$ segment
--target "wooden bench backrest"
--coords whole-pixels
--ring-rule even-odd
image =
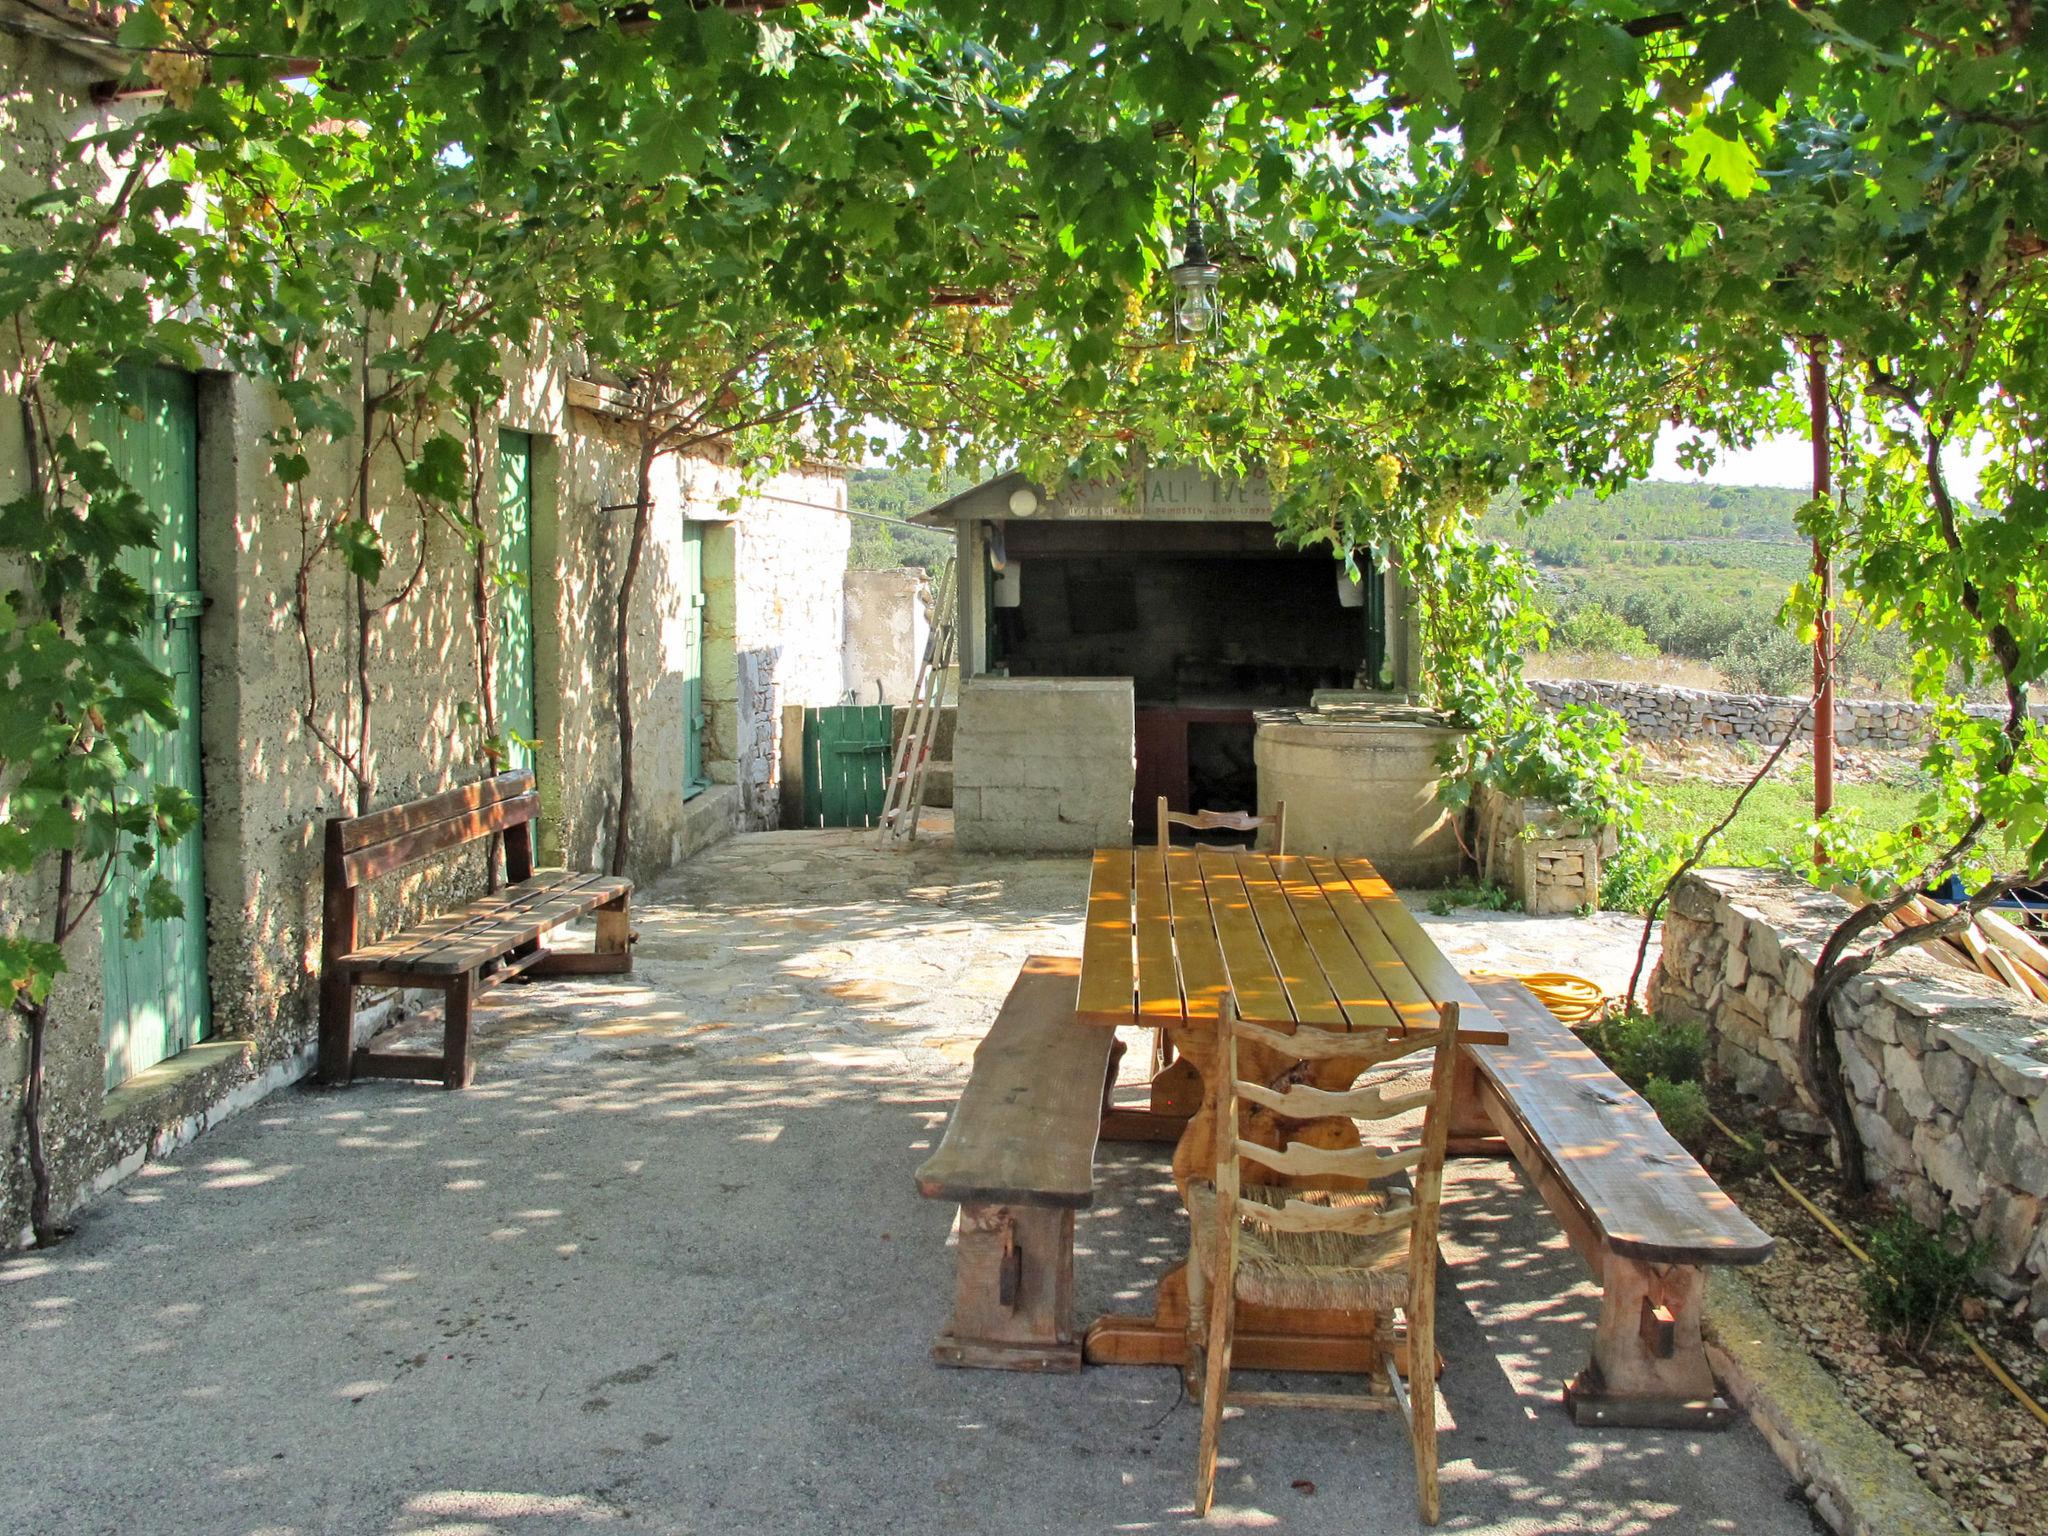
[[[517,883],[533,874],[532,825],[540,810],[531,770],[514,770],[360,817],[328,819],[326,826],[323,889],[323,953],[329,959],[354,949],[358,936],[356,888],[386,875],[497,834],[504,834],[506,878]]]
[[[515,770],[360,817],[330,819],[328,824],[329,852],[338,857],[338,870],[347,886],[358,886],[475,841],[531,823],[537,817],[539,804],[531,771]]]

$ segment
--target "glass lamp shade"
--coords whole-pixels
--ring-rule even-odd
[[[1184,336],[1197,337],[1207,334],[1214,326],[1217,316],[1217,303],[1214,278],[1182,282],[1179,269],[1175,269],[1176,290],[1174,316],[1176,327]]]

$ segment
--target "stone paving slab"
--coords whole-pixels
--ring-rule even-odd
[[[927,1350],[949,1304],[951,1211],[916,1198],[910,1175],[942,1128],[973,1048],[1025,953],[1076,952],[1086,861],[958,859],[945,844],[886,854],[847,834],[781,833],[735,839],[635,901],[641,953],[635,975],[500,989],[481,1009],[478,1085],[463,1094],[395,1082],[284,1091],[142,1173],[86,1213],[82,1234],[56,1251],[0,1261],[0,1532],[524,1534],[604,1528],[664,1532],[1145,1532],[1188,1525],[1196,1419],[1169,1370],[1118,1369],[1047,1378],[934,1368]],[[1758,1435],[1580,1431],[1557,1405],[1557,1387],[1585,1358],[1595,1293],[1539,1204],[1502,1165],[1465,1161],[1449,1180],[1442,1317],[1446,1531],[1793,1535],[1814,1527]],[[1406,1443],[1392,1421],[1270,1411],[1227,1422],[1216,1527],[1307,1532],[1416,1530]],[[1162,1148],[1110,1147],[1077,1240],[1082,1313],[1134,1306],[1186,1243]]]

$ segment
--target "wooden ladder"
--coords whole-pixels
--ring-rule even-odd
[[[953,603],[955,564],[949,560],[942,566],[934,588],[933,621],[915,685],[910,708],[896,751],[880,823],[880,842],[883,847],[902,847],[914,840],[923,799],[928,766],[940,716],[947,670],[953,662],[956,630]]]

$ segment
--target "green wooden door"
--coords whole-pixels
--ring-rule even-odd
[[[527,432],[499,431],[497,578],[495,601],[495,686],[499,727],[507,742],[506,768],[532,769],[534,754],[528,743],[536,734],[532,562],[532,443]]]
[[[704,763],[704,729],[706,721],[703,703],[704,599],[702,572],[702,526],[686,521],[683,530],[678,579],[683,611],[683,683],[685,799],[700,792],[709,785]]]
[[[141,494],[157,520],[158,549],[127,551],[120,565],[151,594],[151,616],[143,638],[150,661],[172,677],[180,724],[174,731],[139,734],[144,756],[131,781],[141,793],[169,784],[201,799],[198,620],[201,612],[196,545],[196,402],[192,377],[170,369],[137,370],[126,382],[131,410],[105,413],[96,424],[123,478]],[[103,1040],[108,1088],[206,1038],[208,1027],[202,818],[153,870],[137,872],[121,861],[102,899]],[[162,873],[183,900],[182,917],[144,921],[138,935],[127,930],[130,906],[141,901],[152,873]]]
[[[883,705],[845,705],[804,711],[804,824],[813,827],[861,827],[878,825],[885,803],[890,759],[893,706]]]

